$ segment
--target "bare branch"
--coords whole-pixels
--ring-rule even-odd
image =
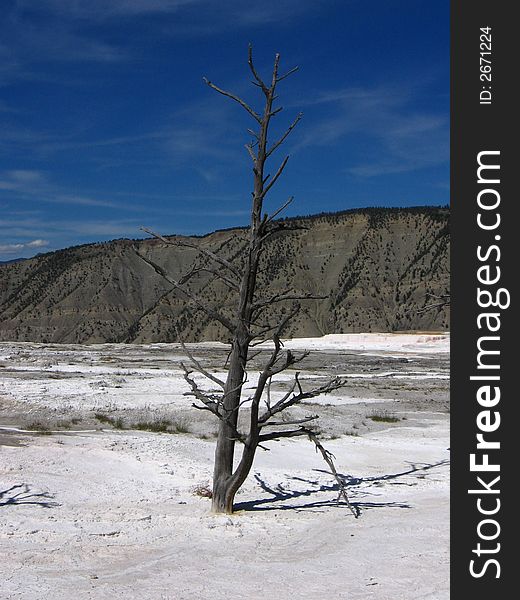
[[[300,112],[283,135],[278,141],[273,144],[266,154],[266,157],[269,157],[285,140],[303,117],[303,113]]]
[[[265,401],[265,402],[267,409],[270,409],[271,405],[271,392],[272,378],[271,376],[268,380],[267,387],[267,397]]]
[[[289,159],[289,156],[286,156],[285,158],[278,169],[278,170],[274,176],[271,180],[268,185],[265,186],[263,191],[259,197],[264,198],[269,191],[273,186],[281,175]]]
[[[210,317],[218,321],[227,329],[232,333],[235,331],[235,326],[231,321],[215,309],[207,305],[203,302],[193,293],[181,285],[175,280],[161,267],[156,263],[143,255],[134,247],[134,251],[139,258],[149,265],[162,277],[178,290],[185,295],[198,306]]]
[[[294,73],[299,70],[299,66],[295,66],[295,67],[289,70],[288,72],[281,76],[277,78],[277,82],[280,82],[288,77]]]
[[[282,212],[285,208],[293,202],[295,196],[291,196],[286,202],[271,215],[269,217],[266,222],[270,222],[274,220],[276,216]]]
[[[269,421],[265,423],[260,424],[260,427],[275,426],[280,426],[295,425],[304,424],[314,420],[319,419],[319,415],[313,415],[300,419],[295,420],[279,421]]]
[[[240,271],[231,263],[225,259],[207,249],[192,243],[176,239],[177,240],[168,239],[146,227],[141,227],[141,230],[147,233],[169,245],[192,248],[205,255],[211,258],[234,273],[240,281],[241,275]]]
[[[281,232],[296,231],[305,231],[309,229],[308,227],[300,225],[288,225],[280,223],[270,229],[265,233],[261,239],[262,242],[274,235]]]
[[[359,515],[359,511],[352,506],[348,497],[346,485],[336,470],[333,460],[334,456],[327,450],[324,447],[314,431],[303,426],[298,430],[277,431],[259,435],[259,441],[264,442],[286,438],[303,436],[307,436],[315,445],[317,453],[319,451],[330,469],[331,473],[338,483],[339,491],[338,500],[342,497],[356,519]]]
[[[238,292],[239,290],[239,285],[221,272],[215,270],[207,267],[194,267],[188,272],[177,282],[181,285],[183,285],[191,279],[195,275],[202,272],[206,272],[214,275],[214,279],[211,280],[212,283],[216,278],[222,281],[228,285],[228,287]]]
[[[274,90],[275,90],[278,78],[278,68],[279,66],[280,54],[276,52],[273,67],[273,69],[271,87],[270,89],[272,94],[274,95]]]
[[[269,325],[269,324],[262,328],[254,334],[253,339],[262,336],[270,331],[275,331],[269,338],[266,338],[261,341],[256,342],[250,345],[253,347],[272,339],[274,340],[276,336],[280,336],[282,332],[285,328],[290,320],[299,313],[299,307],[296,307],[280,322],[275,325]],[[255,325],[253,322],[250,324]]]
[[[252,54],[252,45],[251,42],[248,46],[248,64],[251,71],[258,85],[262,90],[266,96],[269,94],[269,89],[262,79],[261,79],[256,70],[254,66]]]
[[[297,382],[299,386],[299,383],[297,379],[295,379],[292,384],[290,388],[280,401],[282,403],[286,401],[293,393],[296,387]],[[267,412],[270,412],[271,408],[271,400],[269,395],[268,400],[266,403]],[[265,421],[261,421],[262,423]],[[269,418],[271,417],[266,417]]]
[[[220,420],[228,425],[232,430],[233,435],[235,436],[234,439],[244,443],[245,439],[244,435],[240,433],[232,422],[230,414],[224,414],[220,411],[225,411],[222,398],[214,395],[205,394],[205,393],[201,391],[197,384],[190,376],[191,373],[182,362],[181,365],[184,371],[184,378],[189,385],[190,385],[191,391],[186,393],[186,395],[191,395],[197,398],[203,405],[201,406],[194,403],[191,405],[198,410],[206,410],[212,413]]]
[[[327,450],[323,446],[314,431],[308,430],[308,436],[311,441],[314,442],[317,451],[321,453],[323,458],[329,467],[339,486],[339,491],[338,500],[342,497],[345,501],[348,507],[356,519],[359,515],[359,512],[353,508],[349,500],[346,487],[342,479],[337,472],[333,460],[334,456]]]
[[[191,372],[186,367],[183,363],[181,363],[184,373],[183,375],[186,382],[190,385],[191,391],[186,393],[187,395],[191,395],[198,399],[204,406],[208,410],[214,414],[221,420],[223,417],[220,411],[221,405],[221,400],[218,396],[205,394],[198,386],[194,379],[190,377]]]
[[[269,117],[275,116],[277,114],[283,110],[283,106],[282,106],[275,109],[269,113]],[[274,98],[273,99],[274,101]]]
[[[255,352],[251,352],[248,354],[247,361],[248,362],[252,361],[252,360],[262,353],[262,352],[263,351],[259,350]]]
[[[303,436],[308,436],[307,430],[302,427],[302,428],[296,430],[278,431],[271,432],[259,435],[259,441],[264,442],[276,440],[283,438]]]
[[[230,98],[239,104],[260,124],[262,123],[262,119],[260,115],[253,110],[246,102],[234,94],[224,90],[215,85],[205,77],[203,77],[204,82],[210,87],[219,93],[225,96]]]
[[[252,401],[250,416],[250,437],[253,439],[259,435],[259,405],[267,383],[269,382],[268,390],[270,387],[272,376],[284,370],[294,362],[294,357],[290,351],[286,351],[286,358],[285,363],[282,367],[274,368],[279,358],[281,349],[283,345],[280,336],[292,316],[288,315],[285,319],[283,319],[274,333],[272,338],[274,343],[274,348],[271,355],[260,374]]]
[[[207,378],[209,379],[224,389],[225,387],[225,383],[217,377],[212,374],[203,367],[200,363],[193,355],[187,347],[184,342],[180,337],[176,329],[177,336],[183,350],[187,355],[194,366],[194,368]]]
[[[253,304],[253,309],[258,309],[267,306],[269,306],[275,303],[286,301],[314,300],[321,300],[329,298],[326,296],[316,295],[308,293],[299,295],[297,294],[292,295],[288,294],[289,295],[278,294],[273,296],[269,299],[257,302]]]
[[[257,158],[254,152],[253,148],[251,144],[245,144],[245,147],[249,154],[254,164],[256,164],[257,160]]]
[[[298,387],[298,393],[294,393],[291,391],[292,396],[287,394],[259,417],[259,423],[265,423],[270,418],[276,414],[281,412],[294,405],[302,402],[303,400],[312,398],[323,394],[328,393],[345,385],[345,381],[339,378],[335,378],[323,385],[306,392],[302,390],[299,380],[299,373],[295,373],[295,382]]]

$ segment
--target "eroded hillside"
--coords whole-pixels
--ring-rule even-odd
[[[259,282],[259,294],[266,298],[290,288],[299,293],[321,295],[325,299],[304,301],[301,312],[286,331],[288,337],[367,331],[439,330],[450,328],[448,307],[421,312],[421,308],[432,302],[429,294],[443,294],[449,290],[449,210],[439,208],[416,208],[412,209],[369,209],[295,219],[286,222],[306,229],[278,234],[267,242]],[[118,241],[68,248],[21,262],[0,266],[0,340],[83,343],[104,342],[164,342],[177,340],[177,331],[188,341],[225,339],[224,331],[178,293],[136,254],[136,250],[164,267],[173,278],[179,278],[193,267],[204,265],[199,254],[191,248],[167,246],[159,240]],[[235,228],[190,240],[239,263],[245,231]],[[220,281],[211,281],[212,275],[204,273],[189,284],[208,303],[218,304],[223,312],[231,310],[237,297]],[[268,315],[271,320],[291,307],[280,303]]]

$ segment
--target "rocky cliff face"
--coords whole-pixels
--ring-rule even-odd
[[[412,209],[370,209],[288,220],[307,229],[275,235],[266,246],[259,283],[259,296],[269,297],[289,288],[297,293],[322,295],[325,299],[304,301],[300,312],[285,333],[286,337],[322,335],[328,333],[413,330],[440,330],[450,328],[448,307],[423,312],[419,309],[432,302],[427,294],[441,294],[449,291],[449,211],[441,208],[416,208]],[[225,332],[179,294],[135,253],[135,249],[162,266],[174,278],[179,278],[194,266],[203,264],[200,254],[189,248],[168,246],[158,240],[118,241],[68,248],[24,261],[0,266],[0,340],[83,343],[108,342],[175,342],[178,331],[187,341],[225,339]],[[239,263],[244,241],[244,231],[236,228],[189,240]],[[231,312],[237,297],[224,284],[204,273],[189,284],[205,301],[219,306],[223,312]],[[273,320],[292,306],[282,303],[271,309],[269,317]]]

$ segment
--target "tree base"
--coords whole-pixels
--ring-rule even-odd
[[[228,485],[222,485],[215,484],[213,488],[212,505],[211,512],[215,514],[233,514],[233,506],[234,496],[231,492]]]

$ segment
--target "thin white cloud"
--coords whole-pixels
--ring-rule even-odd
[[[47,183],[45,175],[41,171],[17,169],[19,170],[10,170],[3,173],[0,177],[0,190],[22,192],[33,189],[36,187],[41,190],[43,187],[47,187]]]
[[[146,206],[120,202],[116,201],[69,193],[51,182],[44,171],[18,169],[7,171],[0,175],[0,191],[42,203],[55,204],[61,204],[71,206],[86,206],[133,211],[146,211]]]
[[[139,228],[142,219],[80,219],[50,220],[43,218],[12,218],[8,216],[0,219],[0,238],[28,238],[33,236],[37,238],[30,243],[36,244],[42,241],[69,238],[76,236],[105,236],[114,237],[123,236],[140,237]]]
[[[0,113],[19,114],[23,112],[18,109],[13,107],[2,100],[0,100]],[[0,70],[0,77],[1,75],[1,68]]]
[[[308,147],[321,147],[352,148],[353,144],[363,143],[364,161],[345,168],[345,172],[356,177],[371,177],[412,171],[446,163],[449,159],[449,122],[446,116],[415,108],[414,88],[402,89],[389,86],[380,86],[372,88],[350,88],[326,91],[305,100],[306,106],[315,107],[309,111],[318,118],[305,128],[305,132],[293,146],[292,152]],[[320,118],[320,109],[326,116]]]
[[[22,14],[26,11],[59,18],[65,20],[99,22],[116,19],[150,16],[163,16],[174,15],[183,18],[183,25],[193,25],[193,31],[202,31],[211,23],[215,27],[231,27],[265,24],[282,21],[308,11],[318,9],[314,0],[265,0],[253,7],[244,3],[243,0],[227,0],[221,3],[214,0],[42,0],[35,4],[33,0],[17,0],[18,11]]]
[[[47,248],[49,245],[49,241],[41,239],[37,239],[27,242],[14,243],[8,244],[0,244],[0,252],[6,254],[14,254],[22,252],[26,250],[33,250],[43,248]]]
[[[32,0],[18,0],[18,7],[22,10],[26,9],[35,10],[41,13],[53,14],[62,17],[74,19],[87,19],[96,21],[125,16],[139,16],[149,14],[158,14],[173,13],[182,8],[204,4],[205,0],[83,0],[40,0],[36,6]]]
[[[13,80],[30,77],[29,65],[47,61],[61,62],[84,61],[111,63],[128,60],[140,52],[138,44],[119,41],[114,43],[114,37],[109,37],[108,26],[117,23],[118,28],[141,26],[141,20],[147,18],[147,25],[143,32],[143,36],[171,38],[205,36],[252,27],[284,25],[298,17],[320,9],[313,0],[266,0],[252,7],[239,0],[227,0],[223,3],[212,0],[37,0],[17,0],[4,10],[0,22],[0,59],[6,54],[6,60],[0,60],[0,84],[2,79]],[[326,0],[319,5],[331,3],[335,0]],[[34,69],[31,75],[38,76]]]

